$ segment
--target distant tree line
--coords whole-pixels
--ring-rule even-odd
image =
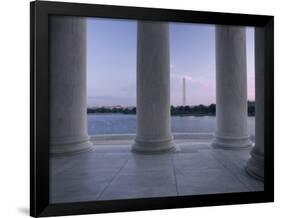
[[[125,108],[121,107],[99,107],[97,108],[89,108],[87,109],[87,113],[112,113],[129,114],[136,114],[136,107],[130,107],[132,108],[124,107]]]
[[[248,115],[251,116],[255,116],[255,102],[253,101],[248,101]]]
[[[174,116],[215,116],[216,112],[216,106],[215,104],[211,104],[207,106],[205,105],[199,104],[201,105],[191,106],[171,106],[171,115]],[[87,109],[87,113],[94,113],[105,114],[110,113],[129,114],[136,114],[136,107],[132,107],[128,108],[129,107],[98,107],[96,108],[89,108]],[[251,116],[255,116],[255,102],[251,101],[248,101],[248,115]]]
[[[207,106],[200,104],[201,105],[191,106],[171,106],[171,115],[184,115],[189,116],[187,115],[199,116],[203,115],[214,116],[216,112],[216,106],[215,104],[211,104],[208,106]]]

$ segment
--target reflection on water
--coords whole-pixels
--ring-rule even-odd
[[[108,134],[136,133],[136,115],[111,114],[88,114],[87,119],[88,117],[88,131],[89,135]],[[172,132],[214,132],[216,123],[215,121],[216,117],[210,116],[171,116]],[[254,135],[255,127],[255,117],[249,117],[248,122],[250,130],[251,135]]]

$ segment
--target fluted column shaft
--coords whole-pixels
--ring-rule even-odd
[[[64,154],[78,152],[90,148],[91,145],[87,131],[86,112],[86,22],[85,18],[54,16],[50,18],[50,122],[51,154]]]
[[[260,180],[264,180],[264,76],[265,72],[264,63],[264,29],[256,27],[255,30],[255,72],[256,70],[255,77],[256,96],[255,99],[255,121],[256,127],[255,132],[256,130],[255,136],[256,140],[255,141],[255,145],[251,152],[251,157],[247,163],[246,169],[249,174]]]
[[[137,130],[135,142],[133,146],[133,151],[146,152],[161,152],[171,150],[174,148],[173,139],[171,132],[170,107],[170,84],[169,39],[169,23],[161,22],[138,21],[137,38]]]
[[[217,127],[215,137],[213,144],[214,146],[228,149],[243,148],[251,145],[250,136],[248,126],[247,97],[246,46],[246,36],[245,27],[233,26],[224,26],[218,25],[215,32],[216,36],[216,111]]]

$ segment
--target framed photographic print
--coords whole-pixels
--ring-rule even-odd
[[[274,198],[274,140],[273,77],[274,73],[273,40],[273,16],[223,13],[100,5],[35,1],[30,6],[31,85],[30,206],[30,216],[51,216],[192,207],[266,202],[272,202]]]

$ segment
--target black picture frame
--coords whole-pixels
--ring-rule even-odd
[[[210,12],[148,8],[71,3],[36,1],[30,3],[30,79],[31,77],[30,96],[31,101],[30,110],[30,215],[35,217],[98,213],[162,209],[206,206],[270,202],[274,200],[274,16],[238,14]],[[48,47],[49,40],[48,29],[48,17],[51,15],[67,15],[87,17],[93,17],[163,21],[188,22],[210,24],[240,25],[260,27],[264,29],[265,33],[264,46],[265,58],[264,93],[265,97],[264,108],[264,123],[265,165],[264,191],[190,196],[150,198],[145,199],[117,200],[89,202],[52,204],[49,203],[49,121],[49,79],[48,62],[49,58]]]

